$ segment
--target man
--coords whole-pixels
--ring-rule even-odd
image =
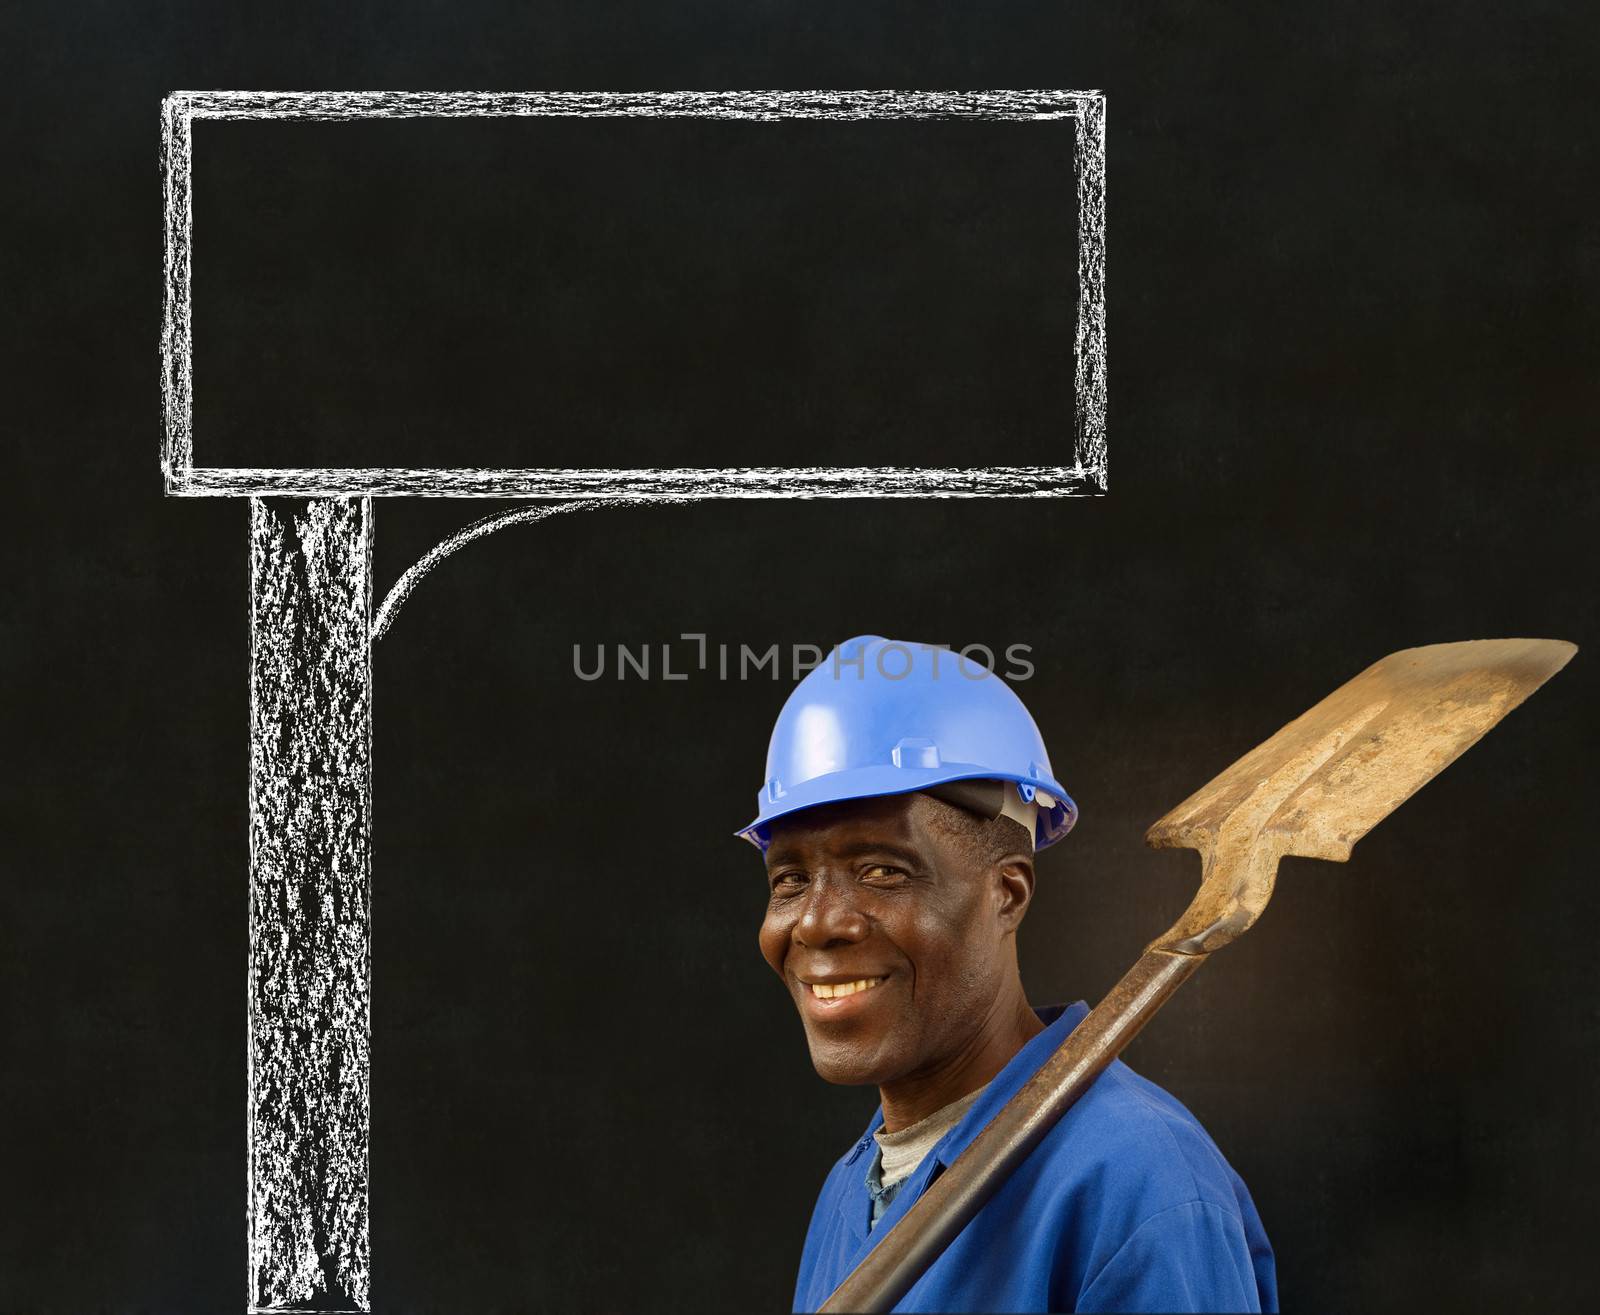
[[[805,1242],[795,1294],[795,1309],[814,1311],[1087,1014],[1085,1004],[1031,1009],[1020,981],[1015,940],[1034,888],[1034,852],[1064,837],[1076,819],[1076,807],[1054,777],[1039,732],[1017,696],[996,676],[936,647],[866,636],[846,642],[794,688],[773,729],[758,817],[740,833],[764,851],[770,894],[759,947],[797,1003],[815,1068],[830,1083],[877,1085],[882,1105],[863,1135],[834,1166],[820,1193]],[[1247,1190],[1192,1115],[1172,1097],[1116,1060],[1062,1118],[898,1304],[897,1311],[1201,1311],[1276,1310],[1273,1254]]]

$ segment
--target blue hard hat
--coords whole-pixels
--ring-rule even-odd
[[[1054,777],[1039,730],[1021,700],[998,675],[944,647],[863,636],[845,641],[799,682],[782,708],[770,739],[757,817],[737,834],[766,850],[772,821],[800,810],[838,801],[918,791],[954,781],[994,779],[1013,783],[1023,803],[1037,802],[1035,845],[1041,849],[1065,836],[1077,819],[1077,807]]]

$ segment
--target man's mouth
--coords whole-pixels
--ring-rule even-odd
[[[873,989],[885,980],[885,976],[879,976],[836,983],[813,982],[807,984],[809,992],[815,997],[825,999],[838,998]]]

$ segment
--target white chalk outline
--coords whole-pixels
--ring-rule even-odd
[[[1006,90],[951,92],[876,90],[824,91],[520,92],[268,91],[177,91],[164,98],[162,110],[164,205],[163,433],[161,466],[169,496],[289,496],[328,497],[404,495],[510,498],[660,498],[665,500],[804,497],[1062,497],[1099,495],[1107,491],[1105,293],[1105,98],[1098,91]],[[794,119],[1073,120],[1078,206],[1078,316],[1074,348],[1074,453],[1071,465],[984,467],[690,467],[651,469],[198,468],[194,463],[191,251],[193,238],[192,127],[195,119],[337,121],[366,119],[520,117],[528,116],[734,119],[756,121]]]
[[[497,530],[574,511],[728,498],[813,497],[1071,497],[1107,491],[1105,332],[1105,103],[1098,91],[804,91],[587,93],[275,92],[175,92],[163,101],[164,269],[162,466],[168,495],[251,498],[251,896],[247,1106],[247,1311],[303,1310],[302,1300],[343,1297],[346,1312],[370,1310],[368,1195],[370,976],[371,653],[416,584],[457,549]],[[629,469],[294,469],[195,467],[192,422],[192,124],[195,119],[345,119],[532,115],[736,119],[1072,119],[1078,202],[1079,297],[1075,349],[1075,455],[1070,467],[805,467]],[[371,615],[372,496],[406,495],[565,500],[482,517],[443,541],[403,574]],[[302,512],[266,497],[311,499]]]
[[[375,645],[387,632],[399,607],[408,599],[418,583],[443,560],[471,542],[513,525],[531,523],[566,513],[627,506],[659,505],[663,499],[631,495],[623,498],[578,500],[544,504],[485,516],[471,523],[438,544],[404,572],[391,587],[373,616],[369,634],[369,644]]]

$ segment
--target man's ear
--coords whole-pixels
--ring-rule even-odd
[[[997,911],[1004,932],[1014,932],[1020,924],[1030,903],[1035,883],[1035,875],[1032,857],[1021,853],[1014,853],[997,860],[992,870],[998,886],[999,904]]]

